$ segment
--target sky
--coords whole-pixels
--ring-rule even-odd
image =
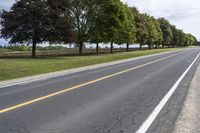
[[[164,17],[168,19],[174,26],[175,24],[177,28],[182,29],[183,29],[183,31],[187,33],[191,33],[196,36],[199,41],[200,39],[200,15],[199,0],[121,0],[126,3],[130,6],[134,6],[138,8],[140,12],[145,13],[147,13],[157,18],[160,17]]]
[[[138,8],[140,12],[145,13],[147,13],[157,18],[160,17],[164,17],[168,19],[172,24],[177,26],[177,28],[182,29],[187,33],[191,33],[196,36],[199,41],[200,39],[200,15],[199,0],[122,0],[123,2],[128,4],[130,6],[134,6]],[[16,0],[0,0],[0,10],[5,9],[5,10],[9,10],[9,9],[15,1]],[[5,40],[1,39],[0,40],[0,45],[5,44]]]

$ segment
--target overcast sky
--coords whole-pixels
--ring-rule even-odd
[[[122,0],[130,6],[135,6],[142,12],[144,12],[156,17],[164,17],[168,19],[171,23],[177,26],[177,28],[183,29],[184,31],[188,33],[192,33],[194,35],[200,40],[200,11],[199,0]]]
[[[179,28],[184,30],[184,31],[188,33],[192,33],[194,35],[200,40],[200,13],[199,0],[121,0],[126,3],[130,6],[135,6],[142,12],[144,12],[156,17],[156,18],[160,17],[164,17],[168,19],[171,23],[175,25]],[[4,9],[8,10],[12,4],[16,1],[14,0],[0,0],[0,10],[3,9]],[[0,40],[0,45],[5,42],[1,39]]]

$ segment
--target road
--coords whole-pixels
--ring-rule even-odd
[[[192,77],[200,60],[197,56],[200,52],[200,48],[194,48],[181,51],[177,51],[144,58],[124,63],[117,64],[104,67],[75,73],[34,82],[15,85],[0,88],[0,133],[132,133],[137,131],[172,87],[191,64],[192,62],[194,63],[191,68],[176,89],[187,87],[187,85]],[[168,120],[168,115],[161,114],[166,110],[170,113],[170,107],[174,113],[175,111],[171,105],[166,104],[156,118],[151,124],[147,131],[148,132],[163,132],[169,132],[165,129],[170,129],[163,124]],[[187,89],[183,89],[180,94],[177,89],[175,92],[168,102],[171,101],[177,101],[186,94]],[[168,123],[175,121],[170,119]],[[178,106],[181,106],[181,100],[180,102]],[[159,122],[159,126],[155,124]]]

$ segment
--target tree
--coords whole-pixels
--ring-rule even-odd
[[[101,26],[98,22],[101,18],[102,14],[103,16],[103,12],[102,7],[104,7],[100,5],[102,5],[102,1],[95,0],[93,1],[93,5],[95,8],[93,10],[94,14],[93,12],[94,15],[92,17],[92,21],[93,21],[91,26],[88,32],[88,38],[87,38],[89,42],[97,44],[96,45],[96,52],[98,55],[99,51],[99,43],[104,42],[105,40],[105,34],[103,30],[102,32]],[[97,6],[94,6],[95,5]]]
[[[147,31],[146,25],[147,21],[145,16],[144,14],[140,14],[138,10],[134,7],[131,7],[130,9],[132,12],[135,19],[136,35],[136,42],[140,44],[140,50],[142,47],[142,45],[145,45],[147,41],[148,29]]]
[[[186,45],[196,45],[197,41],[196,37],[195,37],[191,34],[187,34],[188,38],[188,44]]]
[[[158,20],[160,23],[160,28],[162,29],[163,37],[163,42],[162,43],[163,47],[166,46],[170,47],[171,42],[173,37],[171,26],[169,22],[169,21],[164,18],[159,18]]]
[[[135,22],[134,17],[131,11],[126,4],[125,6],[124,4],[124,9],[126,14],[125,15],[125,20],[124,24],[122,28],[119,32],[118,34],[119,34],[117,39],[117,43],[122,44],[126,43],[126,51],[129,51],[129,44],[133,43],[132,44],[136,41],[136,33]]]
[[[87,42],[89,40],[91,33],[91,31],[95,31],[92,28],[94,27],[94,23],[99,12],[100,6],[98,4],[98,0],[71,0],[71,15],[74,19],[74,25],[77,37],[77,41],[79,49],[79,52],[80,56],[83,52],[84,41],[85,42]]]
[[[113,44],[116,39],[117,41],[117,36],[119,32],[122,28],[124,24],[125,14],[124,7],[123,3],[119,0],[100,0],[102,1],[96,0],[84,0],[86,1],[78,0],[72,0],[72,15],[75,19],[75,24],[74,24],[76,28],[78,39],[79,53],[82,54],[82,49],[84,41],[85,42],[89,42],[96,43],[97,45],[97,54],[98,52],[98,44],[101,42],[107,43],[111,42],[111,54],[113,51]]]
[[[10,11],[3,11],[2,10],[0,23],[2,27],[1,32],[1,37],[6,39],[10,39],[10,43],[12,44],[19,43],[32,43],[32,57],[36,57],[36,45],[39,43],[48,42],[46,41],[55,42],[69,42],[73,40],[73,28],[67,11],[69,4],[66,0],[59,0],[55,2],[56,1],[50,0],[45,1],[43,0],[19,0],[12,6]]]
[[[198,42],[196,37],[192,35],[193,39],[193,44],[191,45],[198,45]]]
[[[145,17],[147,21],[146,22],[146,27],[148,32],[147,37],[147,43],[150,51],[152,45],[159,39],[157,39],[158,35],[158,32],[154,23],[154,21],[152,17],[146,14],[144,14],[144,18]]]
[[[187,40],[186,36],[187,37],[185,33],[181,30],[179,30],[178,29],[180,38],[179,45],[181,47],[187,46],[186,45],[186,40],[187,42],[186,38]]]
[[[157,35],[156,39],[154,43],[155,43],[156,48],[158,48],[158,46],[160,46],[162,44],[163,40],[163,35],[161,27],[160,29],[160,24],[158,20],[153,18],[154,24],[156,28],[156,31]]]
[[[123,7],[123,3],[119,0],[101,0],[100,5],[99,3],[101,11],[98,16],[95,23],[96,27],[99,27],[96,29],[99,29],[99,34],[103,40],[101,41],[108,44],[110,41],[111,47],[110,52],[113,53],[113,45],[116,40],[117,40],[119,33],[119,31],[123,29],[123,27],[125,20],[125,12]]]
[[[177,28],[176,27],[172,25],[171,27],[173,36],[172,41],[171,40],[172,44],[171,45],[175,47],[180,45],[179,44],[181,38]]]

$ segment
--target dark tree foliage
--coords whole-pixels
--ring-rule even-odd
[[[163,44],[162,42],[163,46],[168,46],[169,47],[172,42],[171,42],[173,38],[173,33],[172,32],[171,25],[168,20],[167,20],[164,18],[159,18],[158,20],[160,23],[160,28],[162,29],[163,37]]]
[[[73,33],[73,28],[71,22],[72,21],[68,14],[70,12],[68,11],[69,3],[65,0],[56,0],[58,1],[50,0],[19,0],[21,1],[16,1],[16,3],[12,6],[10,11],[2,11],[1,15],[1,19],[0,23],[2,27],[1,32],[1,37],[6,39],[10,39],[10,43],[12,44],[19,43],[32,43],[32,57],[36,57],[36,44],[49,41],[50,42],[69,42],[73,41],[74,36]]]

